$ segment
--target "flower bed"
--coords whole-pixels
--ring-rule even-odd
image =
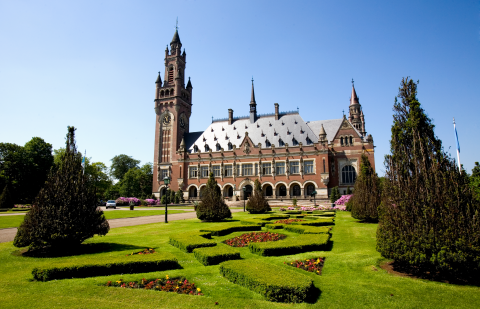
[[[316,275],[321,275],[321,272],[323,268],[325,258],[319,258],[321,257],[317,258],[302,260],[295,260],[294,262],[290,262],[288,265],[311,272],[318,274]],[[284,262],[284,264],[288,264],[286,263]]]
[[[127,256],[136,255],[140,255],[151,254],[155,253],[155,250],[151,248],[147,248],[143,250],[138,252],[133,252],[130,254],[125,255]]]
[[[142,280],[129,282],[124,282],[122,278],[117,281],[108,281],[104,286],[111,287],[117,287],[135,289],[140,289],[161,291],[179,293],[177,294],[199,295],[203,295],[200,288],[196,288],[194,283],[189,282],[186,278],[174,278],[170,279],[168,275],[162,279],[152,279],[148,280],[144,278]]]
[[[212,236],[222,236],[227,235],[233,232],[242,231],[260,231],[262,226],[258,225],[236,225],[234,226],[230,225],[228,226],[222,226],[205,229],[202,229],[199,231],[204,232],[210,232]]]
[[[226,240],[225,241],[226,244],[233,247],[246,247],[249,243],[256,242],[262,242],[277,241],[286,238],[286,235],[276,233],[268,232],[254,232],[250,233],[244,234],[243,235]]]
[[[286,219],[284,220],[278,220],[273,223],[278,224],[290,224],[296,222],[307,221],[303,219]]]
[[[346,203],[350,200],[353,195],[351,194],[349,195],[344,195],[340,197],[336,202],[335,200],[335,205],[339,206],[342,205],[340,206],[345,206]]]

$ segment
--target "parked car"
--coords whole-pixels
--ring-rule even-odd
[[[116,204],[115,200],[108,200],[106,204],[106,209],[111,208],[117,209],[116,208]]]

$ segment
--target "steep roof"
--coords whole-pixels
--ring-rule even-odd
[[[181,43],[178,32],[178,30],[176,30],[171,42],[171,43],[175,43],[177,42]]]
[[[326,136],[328,142],[332,142],[335,137],[336,134],[343,121],[343,119],[330,119],[332,120],[327,120],[311,121],[307,123],[310,128],[318,138],[319,133],[321,132],[322,124],[325,131],[327,135],[327,138]]]

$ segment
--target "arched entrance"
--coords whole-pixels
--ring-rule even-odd
[[[223,192],[223,196],[226,197],[232,197],[233,195],[233,187],[229,185],[228,185],[224,187]]]
[[[308,184],[306,187],[306,192],[307,196],[311,196],[311,195],[315,190],[315,186],[312,184]]]
[[[264,195],[268,197],[272,196],[273,194],[273,190],[272,186],[267,184],[267,185],[264,186]]]
[[[281,196],[285,196],[287,195],[287,191],[286,186],[282,184],[282,185],[279,186],[278,191],[278,195]]]
[[[291,189],[291,192],[292,196],[300,196],[301,194],[301,189],[299,185],[298,184],[294,184]]]
[[[199,197],[201,198],[202,197],[205,190],[205,186],[203,186],[200,188]]]
[[[245,188],[244,195],[244,199],[246,199],[252,195],[253,189],[251,185],[247,185],[243,188]]]
[[[197,198],[197,188],[195,187],[191,187],[189,190],[189,198]]]

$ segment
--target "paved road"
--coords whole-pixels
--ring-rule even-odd
[[[111,229],[112,228],[140,225],[144,224],[159,223],[164,222],[165,218],[164,215],[156,215],[154,216],[147,216],[131,218],[113,219],[108,220]],[[6,242],[13,241],[15,236],[17,232],[17,228],[10,228],[6,229],[0,229],[0,243]],[[189,219],[196,218],[196,213],[192,211],[183,213],[171,214],[168,215],[168,221],[172,221]],[[231,209],[231,212],[239,212],[243,211],[243,209]]]

